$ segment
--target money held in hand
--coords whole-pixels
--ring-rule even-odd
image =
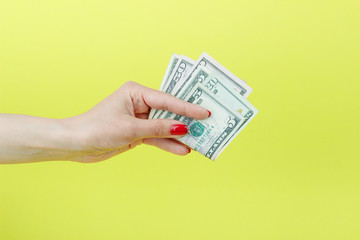
[[[160,90],[185,101],[199,105],[209,110],[212,114],[208,119],[202,120],[196,120],[169,112],[164,110],[152,109],[148,118],[157,119],[165,118],[180,121],[188,126],[188,133],[184,136],[178,139],[181,142],[212,160],[216,160],[221,153],[255,116],[259,111],[246,99],[252,91],[245,81],[238,78],[214,59],[204,52],[196,62],[186,56],[173,54],[167,67],[165,75],[161,84]]]

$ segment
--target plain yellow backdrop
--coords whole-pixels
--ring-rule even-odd
[[[237,239],[256,240],[351,239],[360,239],[360,168],[359,157],[360,25],[360,2],[356,0],[332,1],[311,0],[303,1],[276,0],[270,1],[199,1],[139,0],[129,1],[31,0],[0,0],[0,112],[24,114],[54,118],[64,118],[83,113],[129,80],[154,88],[159,87],[168,62],[172,53],[184,54],[195,59],[205,50],[240,78],[245,79],[254,90],[249,99],[260,112],[215,163],[197,153],[184,157],[179,157],[149,146],[140,146],[134,150],[97,164],[80,164],[69,162],[54,162],[0,166],[0,240],[97,239],[182,239],[211,240]]]

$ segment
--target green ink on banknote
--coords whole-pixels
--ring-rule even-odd
[[[205,129],[203,125],[201,123],[197,122],[193,124],[190,127],[190,134],[194,136],[194,137],[198,137],[202,135],[203,134]]]

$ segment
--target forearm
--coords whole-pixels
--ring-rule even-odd
[[[75,135],[67,121],[63,119],[54,119],[37,117],[24,115],[8,114],[0,114],[0,163],[19,163],[45,161],[56,160],[70,160],[75,157],[77,152],[74,143],[77,140],[73,139]]]

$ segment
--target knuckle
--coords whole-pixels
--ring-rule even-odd
[[[126,81],[124,85],[132,85],[136,83],[133,81],[127,81],[127,83]]]
[[[176,112],[181,115],[188,116],[189,111],[190,113],[188,106],[185,102],[181,102],[180,104],[176,105]]]
[[[130,141],[134,139],[137,135],[138,129],[136,124],[135,124],[130,123],[126,124],[124,129],[126,130],[123,133],[123,135],[126,140],[126,141]]]
[[[159,107],[160,109],[165,110],[169,110],[169,105],[167,100],[165,99],[164,99],[160,102]]]
[[[137,137],[138,129],[137,124],[134,122],[130,120],[123,120],[116,125],[119,130],[119,131],[117,134],[117,135],[116,141],[123,142],[121,141],[130,142]]]
[[[132,149],[136,147],[137,146],[142,144],[144,139],[140,139],[140,140],[135,141],[129,144],[129,149]]]
[[[124,83],[123,86],[127,88],[132,88],[138,85],[136,82],[132,81],[128,81]]]
[[[156,136],[161,136],[166,135],[167,130],[163,121],[156,121],[154,125],[154,129],[153,129],[155,137]]]
[[[180,108],[182,116],[183,115],[188,116],[190,111],[189,110],[188,106],[186,104],[182,104]]]

